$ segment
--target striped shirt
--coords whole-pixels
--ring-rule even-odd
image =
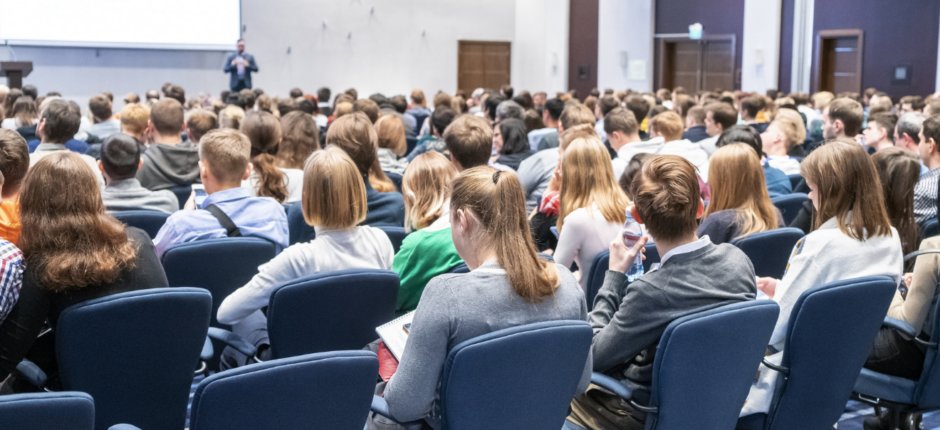
[[[937,216],[938,181],[940,181],[940,166],[922,175],[915,186],[914,191],[914,209],[915,219],[917,223],[921,224]]]
[[[22,257],[22,252],[12,243],[4,239],[0,239],[0,323],[2,323],[10,312],[18,299],[22,283],[23,264]]]

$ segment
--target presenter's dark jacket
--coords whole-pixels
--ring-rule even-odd
[[[230,74],[230,88],[234,88],[238,85],[239,77],[237,67],[238,66],[232,65],[232,61],[238,56],[238,53],[232,53],[226,59],[224,68],[224,72]],[[252,88],[251,73],[259,70],[254,58],[252,54],[244,53],[244,51],[241,55],[249,64],[245,66],[244,79],[246,89],[247,88]]]

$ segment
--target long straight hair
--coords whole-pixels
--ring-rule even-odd
[[[276,157],[276,167],[303,170],[305,161],[313,152],[320,149],[319,138],[319,130],[314,119],[310,116],[300,111],[295,111],[287,114],[280,119],[282,137]]]
[[[610,159],[605,147],[599,138],[593,136],[573,139],[567,146],[562,155],[562,179],[560,199],[561,207],[556,225],[559,232],[562,230],[565,218],[578,209],[585,208],[590,211],[595,203],[598,210],[608,222],[624,224],[626,208],[631,204],[615,178]]]
[[[495,250],[498,265],[506,271],[509,283],[514,292],[528,302],[537,303],[552,295],[560,284],[558,271],[553,263],[539,259],[525,212],[525,197],[518,179],[513,172],[501,172],[489,166],[478,166],[465,171],[454,181],[451,202],[451,213],[462,209],[468,212],[482,224],[485,236],[482,241]]]
[[[264,197],[271,197],[281,203],[287,199],[288,193],[285,184],[285,174],[275,166],[275,156],[278,152],[278,146],[281,140],[281,128],[280,123],[274,115],[263,111],[256,111],[248,114],[241,125],[241,131],[249,138],[251,145],[252,166],[259,176],[256,195]]]
[[[736,210],[736,220],[740,237],[755,233],[778,228],[778,212],[769,197],[760,160],[754,149],[743,143],[725,145],[716,151],[710,160],[709,177],[709,185],[711,189],[711,199],[704,215],[706,219],[711,214],[724,210]]]
[[[835,139],[813,151],[801,164],[801,173],[807,182],[815,185],[817,189],[819,205],[814,223],[814,229],[818,229],[823,223],[833,218],[837,220],[840,231],[856,240],[863,241],[870,237],[891,235],[891,225],[885,207],[882,189],[874,163],[864,149],[852,140]]]
[[[875,164],[882,187],[886,210],[891,223],[897,230],[902,242],[902,247],[905,255],[916,250],[919,240],[920,232],[914,216],[914,188],[919,179],[920,171],[920,162],[918,157],[911,152],[895,147],[891,147],[881,150],[872,156],[872,160]]]
[[[402,191],[405,208],[405,231],[419,230],[429,226],[442,216],[445,204],[450,197],[450,189],[453,181],[458,175],[456,168],[444,155],[436,151],[429,151],[418,156],[410,163],[403,177],[402,186]]]

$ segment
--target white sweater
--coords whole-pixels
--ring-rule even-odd
[[[349,230],[323,230],[316,228],[316,239],[310,242],[292,245],[269,262],[259,267],[259,273],[247,284],[234,292],[221,303],[217,316],[220,323],[233,325],[267,305],[273,289],[287,282],[322,272],[326,272],[350,269],[370,269],[391,270],[394,256],[394,252],[391,242],[382,230],[367,226],[359,226]]]
[[[553,258],[555,262],[569,268],[572,262],[577,262],[580,273],[579,285],[586,291],[586,287],[589,282],[589,275],[595,256],[602,251],[607,250],[612,240],[621,234],[622,224],[615,222],[608,222],[594,203],[590,210],[581,207],[565,217],[564,222]]]
[[[618,158],[622,160],[620,163],[621,167],[614,163],[618,181],[626,165],[636,154],[646,153],[658,155],[676,155],[686,159],[695,166],[700,177],[707,183],[709,165],[708,154],[698,143],[694,143],[686,139],[667,142],[663,143],[663,139],[660,136],[647,141],[630,143],[621,148],[618,152]]]
[[[903,272],[903,259],[901,243],[896,230],[892,227],[890,237],[885,236],[871,237],[864,241],[855,240],[839,230],[836,218],[832,218],[797,243],[789,260],[787,270],[782,280],[778,281],[773,299],[781,306],[779,316],[769,344],[779,352],[767,358],[771,362],[779,365],[782,359],[789,319],[794,305],[802,293],[812,288],[836,281],[870,276],[887,275],[899,283]],[[759,379],[752,387],[740,416],[768,412],[776,384],[777,372],[761,365]]]

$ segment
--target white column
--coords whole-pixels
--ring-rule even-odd
[[[546,91],[551,97],[552,93],[567,91],[568,70],[569,0],[515,0],[515,25],[511,56],[511,85],[518,91],[525,89],[531,92]]]
[[[767,89],[778,89],[778,72],[780,52],[780,30],[782,10],[781,5],[781,0],[745,0],[744,7],[743,47],[741,86],[743,91],[764,93]]]
[[[813,57],[814,29],[814,0],[795,0],[794,13],[794,23],[792,48],[791,91],[809,93],[810,89]]]
[[[599,0],[598,39],[598,88],[602,91],[607,88],[618,90],[630,89],[643,92],[652,90],[653,42],[654,25],[653,0]]]

